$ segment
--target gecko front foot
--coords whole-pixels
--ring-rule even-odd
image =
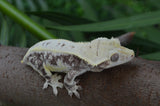
[[[64,85],[67,90],[69,95],[72,97],[73,93],[77,98],[80,98],[80,96],[77,90],[81,90],[82,89],[80,85],[76,85],[77,81],[76,83],[75,81],[73,85],[69,85],[65,83]]]
[[[62,88],[63,88],[63,84],[60,82],[59,81],[61,78],[60,74],[59,77],[57,74],[53,74],[55,75],[52,75],[50,80],[46,79],[46,81],[43,86],[43,89],[47,88],[49,84],[53,89],[53,92],[56,96],[58,93],[57,87]]]

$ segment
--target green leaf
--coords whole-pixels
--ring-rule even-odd
[[[38,16],[42,18],[47,19],[54,22],[59,23],[57,24],[67,25],[82,24],[93,22],[93,21],[88,20],[83,18],[78,17],[65,14],[56,12],[43,11],[45,12],[27,12],[27,14]]]
[[[128,47],[134,49],[137,53],[136,54],[140,55],[144,55],[150,53],[160,51],[160,44],[158,44],[154,42],[144,39],[138,37],[134,37],[134,38]]]
[[[23,28],[16,24],[15,24],[11,27],[14,27],[13,32],[14,30],[14,35],[12,35],[12,39],[10,36],[10,40],[12,41],[9,41],[13,43],[11,44],[19,47],[26,47],[26,42],[27,44],[25,30]],[[19,33],[16,33],[17,32]]]
[[[85,38],[83,33],[81,32],[76,32],[78,31],[74,32],[75,31],[71,32],[72,37],[74,41],[85,41]]]
[[[157,12],[150,12],[134,16],[126,18],[118,19],[113,20],[109,21],[100,22],[88,24],[78,25],[62,26],[47,26],[47,28],[54,29],[64,30],[73,31],[87,31],[91,32],[100,31],[106,31],[117,30],[128,29],[136,27],[142,27],[151,25],[160,23],[160,11],[155,11]]]
[[[23,32],[21,37],[19,41],[19,46],[22,47],[26,47],[26,42],[27,44],[26,39],[25,32]],[[23,29],[23,31],[24,31],[24,30]]]
[[[42,10],[48,10],[48,5],[45,3],[48,3],[44,0],[40,0],[36,2],[40,3],[39,4]]]
[[[158,52],[152,53],[144,55],[141,55],[140,57],[151,60],[155,60],[160,61],[160,51]]]
[[[136,33],[136,35],[134,36],[140,37],[140,38],[154,42],[158,44],[160,44],[160,35],[159,37],[160,33],[160,32],[158,28],[152,27],[146,27],[144,28],[138,28],[134,30]]]
[[[33,1],[34,0],[27,0],[28,5],[30,6],[30,10],[34,11],[38,10],[37,9]]]
[[[9,37],[8,30],[8,26],[7,21],[5,16],[3,16],[2,21],[2,25],[0,35],[0,43],[4,45],[8,45]]]
[[[5,0],[0,0],[0,11],[4,13],[6,15],[7,15],[15,21],[24,27],[24,28],[32,33],[40,39],[48,39],[55,38],[55,36],[51,34],[45,29],[41,26],[32,20],[26,15],[22,12],[17,9],[12,5]]]
[[[24,4],[23,6],[23,1],[21,0],[15,0],[16,4],[16,7],[19,9],[24,11],[25,9]]]
[[[83,0],[77,0],[79,4],[80,4],[84,11],[84,17],[86,17],[86,18],[94,21],[98,21],[98,18],[96,13],[91,5],[92,4],[87,2],[89,1]]]

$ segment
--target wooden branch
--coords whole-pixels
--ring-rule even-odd
[[[135,33],[136,32],[130,32],[126,33],[122,35],[121,34],[118,38],[120,41],[121,45],[125,46],[129,44],[132,40]]]
[[[84,88],[80,91],[81,99],[77,99],[74,95],[72,98],[67,94],[67,90],[65,88],[61,89],[58,89],[59,93],[57,97],[53,95],[51,87],[47,88],[46,90],[42,90],[42,86],[45,81],[41,76],[30,67],[26,65],[19,63],[28,49],[13,47],[9,47],[1,46],[0,49],[0,100],[1,102],[19,106],[45,106],[45,105],[49,106],[58,105],[56,106],[65,105],[74,105],[78,106],[87,105],[95,105],[99,106],[104,105],[134,105],[138,106],[151,105],[160,105],[160,62],[153,61],[149,61],[138,58],[136,58],[132,61],[126,64],[109,69],[102,71],[104,72],[97,73],[89,72],[84,74],[79,77],[80,81],[80,85]]]

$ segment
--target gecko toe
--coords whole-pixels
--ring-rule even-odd
[[[76,91],[73,92],[76,97],[80,99],[80,94]]]
[[[43,86],[43,89],[46,89],[48,86],[48,81],[46,81]]]
[[[68,93],[72,98],[73,93],[77,98],[80,98],[80,93],[79,95],[78,90],[81,90],[82,88],[82,87],[78,85],[73,85],[75,86],[71,85],[73,86],[66,86],[68,91]]]
[[[80,90],[82,90],[82,87],[79,85],[77,89]]]
[[[58,92],[57,88],[53,88],[53,92],[56,97],[58,93]]]
[[[73,93],[72,91],[68,91],[68,95],[72,97]]]

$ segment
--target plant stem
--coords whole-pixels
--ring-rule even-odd
[[[55,36],[49,33],[46,29],[39,25],[28,17],[28,16],[23,13],[17,9],[5,0],[0,0],[0,11],[4,13],[4,14],[8,16],[21,25],[27,30],[32,33],[36,36],[41,39],[48,39],[55,38]]]

